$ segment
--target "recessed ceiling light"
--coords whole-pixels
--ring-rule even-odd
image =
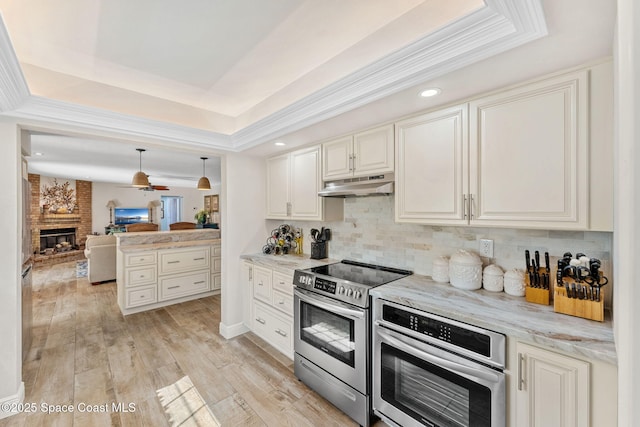
[[[435,96],[441,93],[441,90],[438,88],[428,88],[430,89],[423,90],[420,94],[420,96],[425,97],[430,97]]]
[[[37,156],[41,156],[44,154],[41,152],[35,152],[34,154]]]
[[[285,146],[286,144],[284,142],[280,141],[276,142],[275,141],[274,145],[279,146]]]

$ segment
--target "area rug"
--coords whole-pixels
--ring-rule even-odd
[[[87,277],[87,260],[81,260],[76,262],[76,277],[78,278],[82,278]]]
[[[220,424],[204,401],[204,400],[187,375],[176,382],[157,391],[158,398],[167,416],[172,427],[194,427],[198,426],[203,427],[211,427],[220,426]]]

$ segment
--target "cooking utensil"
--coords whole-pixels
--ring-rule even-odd
[[[312,239],[314,242],[318,242],[319,234],[320,236],[320,231],[317,229],[314,228],[310,230],[310,235]]]
[[[529,250],[525,250],[526,269],[528,271],[529,271],[531,267],[530,266],[530,254]]]
[[[540,267],[540,256],[539,251],[536,250],[534,253],[534,256],[536,265],[536,269]]]

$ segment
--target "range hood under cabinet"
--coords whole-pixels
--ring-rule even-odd
[[[332,181],[325,182],[322,190],[317,193],[322,197],[352,197],[361,196],[388,195],[392,194],[394,190],[394,173],[386,174]]]

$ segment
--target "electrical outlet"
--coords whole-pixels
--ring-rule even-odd
[[[480,257],[481,256],[491,258],[493,258],[494,252],[494,244],[493,240],[489,239],[480,239],[479,248]]]

